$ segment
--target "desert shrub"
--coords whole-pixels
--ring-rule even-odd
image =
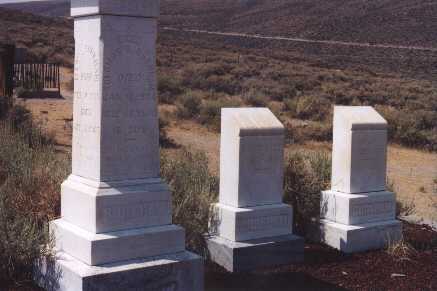
[[[328,100],[318,97],[305,95],[307,96],[301,96],[292,100],[286,105],[289,109],[293,116],[302,119],[307,119],[319,121],[325,119],[330,113],[331,104]]]
[[[284,173],[284,200],[293,206],[293,221],[296,232],[303,235],[307,234],[308,227],[313,220],[318,220],[320,216],[320,194],[322,190],[329,189],[330,185],[331,171],[331,161],[330,156],[324,153],[309,153],[295,152],[289,157],[286,163]]]
[[[332,141],[332,123],[330,122],[321,123],[317,122],[306,123],[304,126],[294,126],[290,124],[287,124],[286,129],[286,141],[288,144],[297,143],[304,143],[308,141],[317,141],[321,142]]]
[[[184,227],[186,232],[186,243],[188,249],[197,253],[206,258],[207,252],[204,235],[209,233],[208,224],[211,217],[210,204],[216,201],[218,194],[218,178],[210,174],[208,167],[208,161],[206,155],[200,152],[192,153],[186,150],[182,150],[170,158],[166,153],[162,153],[161,164],[161,175],[168,183],[172,192],[173,204],[173,222]]]
[[[171,147],[175,145],[174,141],[168,136],[167,131],[166,129],[169,124],[168,120],[164,118],[161,116],[159,116],[159,143],[161,147],[167,148]]]
[[[289,84],[283,85],[279,84],[273,88],[269,88],[266,92],[267,95],[274,100],[278,101],[282,101],[287,99],[291,99],[297,96],[298,92],[294,85],[293,84]]]
[[[414,200],[406,201],[397,200],[396,203],[396,216],[397,218],[402,217],[413,215],[416,211],[416,206],[414,202]]]
[[[268,98],[263,93],[256,90],[251,90],[244,94],[243,99],[246,103],[252,106],[257,107],[265,107],[267,104]]]
[[[209,90],[211,90],[217,92],[222,92],[231,95],[239,94],[240,93],[242,89],[239,81],[235,79],[232,75],[226,75],[222,76],[215,75],[208,77],[205,81],[205,82],[201,87],[200,89]]]
[[[177,108],[176,113],[178,117],[184,119],[195,118],[200,112],[201,104],[202,100],[199,94],[195,93],[196,92],[189,91],[182,97],[177,105]]]
[[[31,279],[32,263],[39,257],[47,254],[46,244],[50,242],[47,226],[48,221],[59,215],[60,209],[60,203],[59,190],[61,182],[65,179],[69,171],[69,161],[58,157],[53,145],[43,132],[25,118],[26,114],[22,114],[24,110],[16,111],[21,114],[11,115],[17,119],[0,121],[0,251],[0,281],[9,282]]]
[[[7,123],[9,123],[13,128],[21,133],[21,137],[31,146],[43,144],[44,145],[49,145],[54,143],[53,137],[47,133],[43,131],[41,127],[33,121],[31,112],[24,107],[19,105],[13,105],[9,110],[6,116]]]
[[[206,125],[212,129],[218,131],[220,130],[220,125],[221,109],[225,107],[237,107],[240,105],[238,101],[234,100],[218,99],[220,100],[206,100],[202,105],[200,113],[199,120],[202,124]]]
[[[168,75],[163,73],[158,75],[158,83],[159,101],[163,103],[172,104],[174,103],[176,99],[175,97],[179,95],[184,93],[184,87],[183,87],[180,79],[173,75]]]

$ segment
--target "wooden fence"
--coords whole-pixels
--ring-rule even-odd
[[[14,64],[14,83],[15,88],[22,87],[25,89],[37,90],[50,89],[57,89],[60,93],[60,69],[59,64],[33,63],[23,63],[21,64]]]

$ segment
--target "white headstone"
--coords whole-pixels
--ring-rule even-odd
[[[72,15],[74,19],[75,54],[72,165],[72,173],[62,185],[61,194],[61,218],[51,223],[57,250],[69,258],[67,265],[63,260],[57,260],[56,265],[68,275],[60,279],[62,290],[131,290],[156,289],[158,285],[171,289],[171,284],[175,284],[186,290],[203,290],[202,265],[200,258],[185,251],[185,233],[183,228],[171,224],[171,193],[159,175],[159,136],[156,88],[156,46],[159,0],[72,0]],[[153,277],[160,267],[165,269],[164,276],[147,281],[143,278]],[[106,265],[104,272],[96,266]],[[118,276],[114,285],[111,275]],[[99,276],[104,277],[109,280],[100,280]],[[117,262],[117,266],[108,265]],[[85,277],[88,283],[84,284]]]
[[[377,113],[372,107],[368,106],[346,107],[348,106],[336,106],[334,109],[334,122],[332,168],[332,190],[347,193],[359,193],[385,190],[386,182],[386,156],[387,134],[387,123],[384,118]]]
[[[243,108],[239,109],[226,108],[222,110],[222,123],[220,165],[220,203],[235,207],[242,207],[281,203],[283,194],[283,162],[284,128],[277,118],[266,108]]]
[[[215,215],[211,228],[217,235],[209,240],[210,251],[214,260],[230,271],[249,270],[262,266],[268,266],[300,260],[303,249],[303,241],[299,238],[292,235],[292,208],[288,205],[282,203],[283,193],[283,173],[284,127],[268,108],[264,108],[222,108],[220,163],[220,188],[219,203],[214,205]],[[244,248],[246,252],[253,252],[254,258],[256,252],[265,252],[265,255],[249,264],[237,254],[228,260],[222,258],[227,256],[222,252],[236,252],[240,248]],[[269,240],[269,243],[258,241],[252,242],[257,239]],[[285,249],[290,253],[286,256],[282,255]],[[265,249],[259,248],[260,244],[264,244]]]
[[[389,240],[393,241],[399,239],[401,230],[400,223],[395,219],[396,209],[396,201],[394,193],[386,191],[386,159],[387,137],[387,121],[370,106],[335,106],[334,111],[334,116],[331,190],[321,192],[321,220],[322,239],[330,245],[346,252],[351,252],[383,247]]]

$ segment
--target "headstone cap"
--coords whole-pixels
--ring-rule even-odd
[[[382,130],[387,129],[387,122],[373,107],[369,106],[334,106],[334,120],[342,123],[345,129],[356,130]]]
[[[159,16],[159,0],[71,0],[71,17],[79,17],[95,15],[107,15],[126,16],[150,18],[155,18]]]
[[[259,136],[284,135],[284,126],[268,108],[222,108],[222,119],[227,120],[234,129],[235,133],[240,136]]]

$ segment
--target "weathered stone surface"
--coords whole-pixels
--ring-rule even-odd
[[[220,203],[235,207],[247,207],[278,203],[282,203],[283,159],[284,135],[284,127],[267,108],[223,108],[222,113],[220,163]]]
[[[96,181],[113,181],[134,179],[155,178],[159,177],[159,136],[156,91],[155,45],[157,25],[156,19],[99,15],[90,17],[75,19],[75,38],[76,42],[75,63],[75,83],[73,119],[73,141],[72,158],[73,174]]]
[[[171,194],[166,184],[160,179],[149,179],[121,181],[117,182],[101,183],[71,175],[62,185],[61,206],[61,214],[64,220],[77,226],[82,228],[87,231],[97,233],[108,232],[133,228],[138,228],[171,224]]]
[[[350,253],[364,251],[374,249],[380,249],[386,247],[388,243],[398,241],[402,236],[402,226],[399,220],[380,221],[356,225],[347,225],[334,222],[327,220],[321,220],[320,228],[321,234],[321,241],[336,249],[346,253]]]
[[[213,261],[224,267],[231,272],[247,271],[299,261],[303,256],[303,240],[292,235],[292,222],[293,214],[292,207],[282,203],[283,189],[283,165],[284,127],[268,108],[224,108],[222,112],[220,162],[220,190],[219,203],[214,205],[214,216],[209,229],[215,236],[207,238],[208,247]]]
[[[321,217],[337,223],[346,224],[361,224],[375,221],[394,220],[396,213],[396,199],[394,193],[385,191],[356,194],[348,194],[335,191],[323,191],[321,197]]]
[[[401,223],[395,219],[396,213],[396,201],[394,193],[386,191],[386,158],[387,136],[387,122],[370,106],[335,106],[334,111],[332,173],[331,190],[322,192],[320,204],[321,208],[320,237],[322,241],[331,246],[345,252],[354,252],[385,247],[388,240],[395,241],[401,239]]]
[[[386,186],[386,155],[387,133],[387,123],[372,107],[366,106],[335,106],[334,111],[333,145],[332,162],[332,190],[347,193],[359,193],[380,191],[384,191]]]
[[[292,209],[289,205],[283,204],[276,204],[252,207],[237,208],[218,203],[214,205],[215,215],[211,227],[215,229],[216,234],[231,241],[243,241],[266,237],[287,235],[292,233]]]
[[[49,291],[161,291],[202,291],[204,283],[203,280],[203,264],[202,259],[198,256],[189,252],[185,251],[178,253],[143,259],[137,259],[98,266],[89,266],[67,254],[63,252],[58,252],[54,261],[45,261],[40,262],[36,269],[35,280],[40,286]]]
[[[185,236],[184,229],[175,225],[170,225],[151,227],[124,230],[120,231],[97,234],[86,231],[61,219],[51,222],[51,231],[54,235],[56,248],[65,252],[85,263],[89,265],[98,265],[131,259],[140,258],[172,253],[180,252],[185,250]]]
[[[207,239],[208,249],[212,260],[223,267],[230,272],[242,272],[271,267],[295,263],[302,261],[304,256],[303,251],[305,241],[301,238],[290,234],[288,235],[250,240],[242,242],[234,242],[218,236],[212,236]]]
[[[140,17],[151,17],[155,18],[159,16],[159,0],[129,0],[129,3],[125,0],[71,0],[71,16],[76,17],[81,17],[100,14],[103,15],[131,16]]]

